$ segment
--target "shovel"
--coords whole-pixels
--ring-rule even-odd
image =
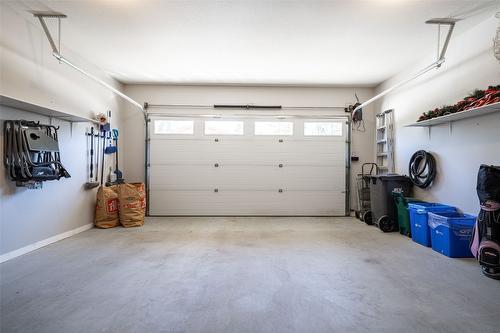
[[[121,170],[119,170],[118,161],[118,139],[119,133],[117,129],[113,129],[112,132],[113,138],[115,145],[115,159],[116,167],[114,173],[115,173],[117,177],[116,182],[119,183],[124,183],[123,174]]]
[[[99,184],[98,182],[94,181],[94,146],[94,128],[92,125],[90,133],[85,135],[90,135],[90,174],[89,181],[85,183],[84,187],[86,188],[84,189],[91,189],[96,187],[100,185]],[[97,174],[97,169],[96,172]]]

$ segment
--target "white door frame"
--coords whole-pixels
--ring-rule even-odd
[[[150,130],[151,116],[157,118],[198,118],[217,119],[232,118],[265,118],[281,120],[286,119],[335,119],[345,121],[346,138],[345,161],[346,172],[345,187],[345,216],[350,216],[350,196],[351,190],[350,186],[351,180],[351,161],[350,157],[351,153],[351,120],[349,116],[345,114],[322,114],[298,115],[278,113],[270,113],[267,110],[266,113],[254,112],[256,113],[239,113],[218,115],[203,113],[196,113],[160,112],[147,112],[145,126],[145,158],[146,196],[147,200],[146,211],[146,216],[151,216],[149,211],[150,193],[150,159],[151,155],[150,150],[151,137]]]

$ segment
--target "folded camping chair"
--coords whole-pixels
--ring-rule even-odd
[[[19,121],[5,121],[4,126],[4,148],[5,154],[4,159],[4,163],[8,171],[10,178],[19,184],[31,182],[39,182],[49,180],[58,180],[63,177],[70,178],[69,174],[60,161],[60,155],[57,132],[58,128],[51,125],[44,125],[31,121],[17,120]]]

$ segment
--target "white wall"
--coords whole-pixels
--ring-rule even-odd
[[[434,185],[426,190],[416,189],[416,196],[422,199],[455,205],[466,212],[477,214],[479,206],[475,188],[478,168],[482,163],[500,165],[500,113],[454,122],[451,131],[448,124],[432,127],[430,136],[427,128],[409,128],[404,126],[415,122],[422,113],[440,106],[455,103],[477,88],[484,89],[489,85],[500,85],[500,66],[492,52],[492,40],[495,34],[499,20],[493,17],[493,11],[487,19],[459,35],[453,35],[446,57],[447,61],[441,68],[394,92],[387,95],[377,103],[377,111],[395,108],[395,147],[396,171],[407,175],[409,159],[414,152],[421,149],[429,151],[437,158],[438,172]],[[435,59],[435,55],[430,55],[418,64],[377,87],[377,93],[429,64]]]
[[[139,102],[147,102],[153,104],[199,104],[203,105],[224,104],[247,104],[297,106],[343,106],[355,103],[354,93],[356,92],[361,100],[365,100],[373,96],[373,88],[339,88],[299,87],[285,87],[219,86],[182,86],[148,85],[125,85],[125,92]],[[144,181],[144,125],[142,116],[134,107],[126,106],[125,110],[123,131],[125,136],[124,144],[127,148],[127,154],[124,161],[124,167],[125,177],[131,181]],[[365,113],[366,117],[365,124],[367,131],[363,133],[354,131],[353,136],[352,150],[353,154],[360,156],[360,161],[353,163],[352,174],[352,179],[360,172],[361,164],[365,162],[372,162],[374,147],[373,141],[374,115],[372,107],[368,107]],[[215,110],[203,110],[200,112],[212,114]],[[354,203],[355,195],[354,190],[351,196]],[[179,111],[193,113],[193,110]],[[317,111],[323,114],[326,111]],[[353,188],[355,182],[351,181]]]
[[[29,13],[11,8],[9,3],[0,3],[0,33],[0,94],[67,113],[91,118],[95,113],[111,110],[114,116],[114,127],[119,127],[119,110],[122,102],[113,94],[64,65],[59,63],[52,57],[50,48],[39,23]],[[95,191],[85,191],[81,188],[86,180],[86,140],[83,134],[88,124],[75,124],[70,137],[69,123],[54,120],[54,124],[61,125],[59,138],[63,164],[68,168],[72,178],[58,181],[45,182],[43,190],[29,190],[17,187],[7,178],[2,162],[2,174],[0,178],[0,255],[87,224],[92,222]],[[48,118],[1,106],[0,113],[0,120],[9,119],[39,120],[48,123]],[[63,45],[63,53],[76,62],[120,89],[120,84],[85,62]]]

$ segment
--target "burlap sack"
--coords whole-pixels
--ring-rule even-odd
[[[142,226],[144,223],[146,203],[145,187],[143,183],[127,183],[125,184],[120,184],[118,192],[119,194],[119,212],[120,222],[123,227],[133,227]]]
[[[100,186],[97,193],[97,198],[95,212],[95,218],[94,223],[96,227],[101,228],[111,228],[115,227],[119,225],[118,200],[117,186],[106,187]]]

